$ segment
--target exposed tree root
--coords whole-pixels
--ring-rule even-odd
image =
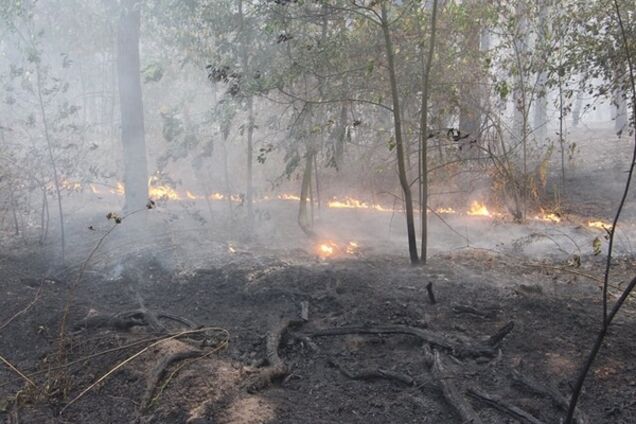
[[[511,332],[513,325],[511,321],[486,341],[486,343],[478,342],[462,336],[450,336],[431,330],[413,327],[398,325],[393,325],[369,327],[352,326],[318,330],[308,334],[309,337],[321,337],[354,334],[401,334],[410,335],[419,338],[422,342],[427,343],[451,352],[454,356],[461,357],[494,357],[497,353],[497,345]]]
[[[501,399],[493,395],[488,394],[473,388],[467,390],[467,394],[475,399],[480,401],[514,418],[522,423],[531,424],[546,424],[529,413],[513,405],[507,403]]]
[[[501,328],[493,335],[487,340],[487,345],[494,347],[498,346],[503,340],[514,328],[514,322],[510,321],[505,325]]]
[[[266,352],[265,357],[267,366],[262,369],[248,380],[246,387],[248,392],[253,393],[261,390],[267,387],[277,380],[284,378],[289,372],[288,368],[279,355],[278,350],[284,335],[290,327],[302,324],[302,321],[283,319],[270,331],[266,335]]]
[[[440,386],[445,399],[454,409],[461,418],[463,424],[481,424],[482,422],[479,416],[465,398],[462,391],[454,381],[456,377],[450,374],[443,363],[442,354],[434,349],[432,352],[427,348],[425,351],[425,361],[431,365],[431,373]]]
[[[185,318],[163,312],[155,314],[147,309],[143,308],[130,311],[125,311],[114,314],[99,314],[86,317],[74,326],[75,331],[86,329],[108,329],[118,331],[129,331],[132,327],[139,326],[146,326],[156,333],[163,333],[167,332],[165,327],[159,321],[160,318],[172,320],[192,329],[197,326]]]
[[[154,399],[153,395],[155,394],[156,388],[165,375],[169,367],[174,363],[182,360],[202,356],[202,351],[198,350],[188,350],[171,353],[165,356],[157,363],[148,380],[147,387],[141,402],[142,410],[144,410],[150,407]]]
[[[473,306],[464,305],[460,304],[452,305],[452,310],[457,314],[464,314],[473,315],[485,319],[495,319],[497,315],[497,311],[493,309],[489,308],[489,309],[485,311],[481,311],[472,307]]]
[[[362,370],[355,372],[350,371],[343,366],[332,360],[329,360],[328,363],[339,370],[344,375],[349,379],[358,380],[366,380],[385,379],[399,382],[408,386],[415,386],[415,380],[406,374],[382,369],[372,369]]]
[[[511,374],[513,384],[528,390],[535,394],[551,399],[554,405],[564,411],[567,411],[569,404],[568,400],[557,388],[545,383],[540,382],[529,376],[525,375],[518,371],[514,370]],[[587,424],[591,422],[582,411],[577,410],[574,417],[577,424]]]

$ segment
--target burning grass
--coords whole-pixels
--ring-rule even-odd
[[[607,231],[611,231],[612,225],[613,224],[605,222],[601,220],[596,220],[594,221],[588,221],[587,226],[591,228],[595,228]]]
[[[317,256],[322,259],[344,256],[353,256],[358,255],[360,251],[360,247],[359,243],[355,241],[351,241],[344,243],[338,243],[331,240],[322,241],[317,244],[314,249]]]

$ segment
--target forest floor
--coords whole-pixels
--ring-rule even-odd
[[[601,307],[596,284],[576,273],[600,274],[602,258],[589,258],[581,268],[561,270],[562,264],[543,262],[544,267],[482,250],[468,249],[434,257],[426,268],[404,265],[404,257],[370,256],[324,261],[298,251],[233,252],[223,255],[225,263],[189,271],[169,271],[153,260],[127,262],[117,277],[89,273],[74,294],[64,346],[65,373],[54,369],[60,363],[59,324],[72,278],[42,278],[36,257],[3,256],[0,263],[2,278],[0,354],[36,384],[36,390],[7,366],[0,368],[0,418],[9,423],[462,423],[462,419],[444,396],[442,386],[450,384],[486,424],[517,421],[469,393],[487,394],[503,404],[518,406],[544,423],[557,423],[564,413],[559,401],[519,381],[529,379],[566,396],[598,330]],[[590,423],[636,423],[636,302],[630,301],[615,322],[587,383],[580,404]],[[158,333],[143,315],[118,315],[120,321],[106,319],[114,314],[143,309],[151,315],[180,317],[211,330],[157,342]],[[431,356],[418,332],[423,328],[427,337],[444,337],[432,344],[445,374],[431,372]],[[151,346],[65,409],[67,403],[115,366],[147,347]],[[634,268],[634,260],[618,259],[611,281],[627,282]],[[511,332],[490,351],[486,341],[509,322],[515,323]],[[171,335],[187,327],[165,317],[159,321]],[[316,331],[339,328],[342,334],[321,337]],[[432,305],[425,285],[432,281],[436,303]],[[301,304],[308,305],[307,322],[300,320]],[[271,355],[272,344],[282,363]],[[284,330],[279,344],[276,329]],[[280,326],[287,320],[292,320],[288,329]],[[2,324],[19,311],[13,322]],[[403,333],[414,327],[416,335]]]
[[[473,423],[558,423],[564,416],[563,406],[600,326],[602,310],[599,286],[605,254],[593,255],[592,239],[603,238],[603,230],[587,228],[585,219],[610,219],[620,194],[630,146],[626,140],[602,141],[603,135],[589,131],[589,137],[578,143],[582,158],[568,168],[566,193],[552,193],[562,204],[565,219],[558,225],[531,222],[522,225],[499,220],[450,218],[444,224],[431,218],[432,257],[424,268],[407,265],[401,216],[353,210],[323,212],[322,235],[340,242],[359,240],[361,248],[353,254],[320,259],[294,223],[296,210],[288,205],[271,211],[272,220],[259,222],[257,241],[237,240],[226,220],[209,223],[209,231],[189,220],[178,221],[193,211],[182,205],[150,212],[158,219],[150,234],[134,234],[126,223],[100,249],[82,274],[81,267],[103,232],[86,230],[108,212],[99,205],[91,218],[70,217],[76,227],[67,245],[72,246],[71,267],[61,268],[53,251],[5,245],[0,260],[0,360],[0,421],[7,423],[366,423],[463,423],[473,413]],[[588,423],[636,423],[636,299],[632,296],[618,315],[584,387],[579,409]],[[620,232],[610,282],[619,289],[635,276],[636,260],[631,245],[636,210],[632,193]],[[60,323],[69,304],[65,338],[60,339]],[[430,283],[437,302],[433,304],[426,286]],[[611,302],[619,291],[611,288]],[[556,171],[547,185],[560,177]]]

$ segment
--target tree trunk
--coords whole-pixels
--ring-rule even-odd
[[[124,211],[127,213],[144,208],[148,198],[148,178],[146,152],[144,133],[144,123],[139,52],[140,12],[141,2],[137,0],[122,0],[118,32],[118,50],[117,65],[119,89],[121,120],[121,136],[123,151],[125,197]]]
[[[253,97],[249,96],[247,101],[248,105],[247,152],[247,172],[246,193],[246,197],[248,221],[248,227],[251,231],[253,227],[253,138],[254,120],[253,101]]]
[[[482,96],[482,89],[480,84],[480,73],[481,65],[479,61],[481,53],[480,50],[480,27],[479,22],[474,21],[468,27],[463,44],[465,50],[464,55],[472,65],[473,73],[472,78],[464,83],[462,91],[459,121],[459,130],[462,136],[469,136],[460,141],[460,157],[467,159],[472,159],[478,154],[478,150],[474,144],[479,138],[481,123],[481,119],[480,100]],[[468,5],[472,9],[480,6],[477,2],[473,1]]]
[[[526,77],[525,73],[527,60],[526,55],[528,48],[527,42],[528,32],[528,24],[527,15],[528,11],[525,4],[519,2],[516,6],[518,39],[514,44],[515,65],[517,69],[514,85],[513,96],[514,107],[513,128],[513,144],[520,142],[522,146],[522,175],[515,174],[513,177],[520,181],[521,190],[521,210],[517,210],[516,214],[520,216],[520,220],[525,220],[527,207],[528,187],[528,159],[527,155],[528,151],[528,109]]]
[[[305,167],[301,184],[301,188],[298,217],[298,223],[302,231],[310,238],[314,237],[315,235],[311,227],[311,223],[308,216],[307,207],[307,202],[311,188],[312,166],[314,161],[313,157],[315,153],[312,150],[308,149],[306,156]]]
[[[407,176],[405,159],[401,117],[399,95],[397,85],[396,73],[394,57],[394,50],[391,37],[386,3],[382,3],[381,10],[381,24],[384,36],[385,46],[387,57],[391,92],[392,98],[395,138],[396,143],[397,161],[400,183],[404,196],[407,224],[408,246],[411,263],[415,264],[419,262],[414,220],[412,194]]]
[[[547,89],[546,85],[547,81],[547,75],[544,69],[541,68],[537,77],[537,91],[535,103],[533,124],[535,139],[541,147],[545,144],[547,137],[547,110],[548,104]],[[547,34],[548,30],[547,25],[548,25],[547,18],[548,6],[545,0],[540,0],[539,5],[538,39],[536,43],[540,45],[546,43]],[[543,47],[538,48],[543,49]]]
[[[615,118],[614,127],[616,134],[621,135],[623,131],[626,127],[627,121],[627,106],[623,90],[619,89],[615,89],[613,94],[614,100],[614,108]]]
[[[64,216],[62,203],[60,183],[57,168],[53,154],[53,141],[49,129],[49,124],[42,95],[43,88],[42,83],[40,65],[38,62],[36,66],[37,90],[38,99],[44,131],[45,140],[47,145],[47,151],[53,175],[59,217],[61,250],[61,259],[63,263],[65,259],[65,233]]]
[[[420,177],[421,191],[420,201],[421,225],[421,263],[425,265],[427,258],[427,248],[428,236],[427,232],[428,188],[428,165],[427,161],[428,157],[428,112],[429,82],[430,72],[434,54],[436,31],[437,14],[438,0],[434,0],[432,5],[431,26],[431,30],[428,55],[424,64],[424,55],[423,48],[421,53],[424,70],[422,85],[422,96],[420,130],[421,173]]]

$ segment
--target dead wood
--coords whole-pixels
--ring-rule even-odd
[[[514,328],[514,322],[510,321],[505,325],[501,328],[493,335],[488,339],[487,344],[494,347],[499,345],[503,340]]]
[[[467,389],[467,394],[475,399],[480,401],[495,409],[496,409],[514,418],[522,423],[531,424],[546,424],[526,411],[513,405],[509,404],[498,397],[483,392],[474,388]]]
[[[481,424],[482,422],[480,418],[476,412],[464,397],[462,389],[455,383],[456,377],[449,372],[443,362],[443,354],[435,350],[431,352],[427,347],[425,350],[425,360],[431,367],[431,373],[441,388],[444,397],[448,403],[457,413],[461,418],[463,424]]]
[[[267,366],[263,368],[248,381],[247,386],[247,391],[253,393],[261,390],[267,387],[277,380],[284,378],[289,372],[288,368],[279,355],[278,350],[285,334],[290,327],[302,324],[302,321],[283,319],[270,331],[266,335],[266,352],[265,357]]]
[[[542,396],[551,400],[555,406],[565,411],[567,411],[569,404],[568,399],[555,387],[547,383],[541,382],[530,376],[522,374],[520,371],[513,370],[511,374],[511,378],[514,385],[526,389],[535,394]],[[587,424],[590,422],[586,415],[581,411],[577,409],[574,416],[575,420],[577,424]]]
[[[456,335],[452,336],[431,330],[414,327],[399,325],[393,325],[369,327],[356,326],[327,329],[318,330],[308,334],[309,337],[322,337],[355,334],[371,334],[375,335],[386,334],[401,334],[414,336],[424,342],[451,352],[454,356],[461,357],[492,357],[496,355],[497,351],[496,347],[512,329],[512,322],[503,327],[485,343],[478,342],[465,337]]]
[[[435,295],[433,291],[433,283],[431,282],[429,282],[426,287],[427,292],[428,294],[429,300],[432,305],[436,304],[436,300]]]
[[[304,334],[289,331],[288,334],[291,338],[296,340],[302,343],[304,346],[308,347],[311,351],[315,352],[319,352],[321,350],[320,349],[316,343],[308,336]]]
[[[165,327],[159,322],[159,318],[168,319],[179,323],[193,330],[197,326],[188,319],[171,314],[163,312],[156,314],[144,308],[130,311],[125,311],[114,314],[101,314],[88,316],[74,326],[74,331],[101,329],[108,329],[118,331],[129,331],[132,327],[139,326],[147,326],[154,332],[159,334],[167,332]]]
[[[305,301],[303,301],[300,303],[301,309],[300,316],[302,320],[306,322],[309,321],[309,302]]]
[[[488,319],[495,319],[497,315],[497,311],[493,309],[490,309],[486,311],[481,311],[477,309],[467,305],[456,304],[452,306],[452,310],[457,314],[467,314],[476,316],[481,318]]]
[[[380,369],[364,369],[354,372],[347,369],[347,368],[332,360],[329,360],[328,363],[339,370],[343,375],[350,379],[357,380],[369,380],[384,379],[398,382],[411,387],[417,386],[416,380],[406,374],[395,371]]]
[[[148,409],[152,404],[154,399],[153,396],[158,385],[164,377],[169,367],[176,362],[186,359],[202,356],[202,351],[197,349],[195,350],[188,350],[171,353],[163,357],[156,365],[148,379],[147,387],[141,402],[142,409]]]

